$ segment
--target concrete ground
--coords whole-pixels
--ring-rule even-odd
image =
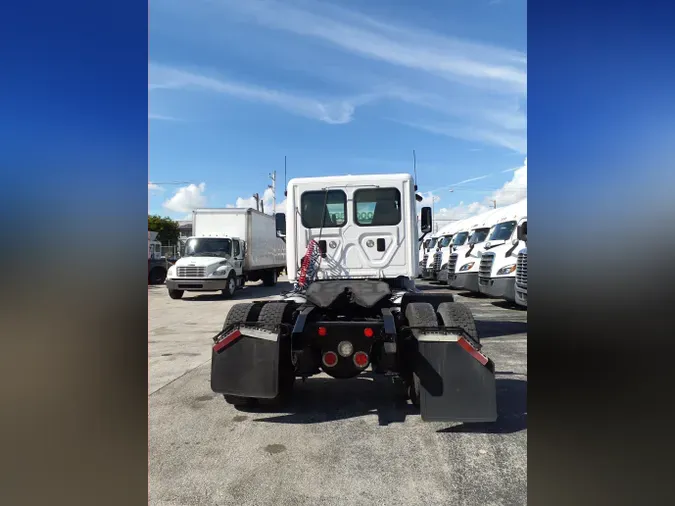
[[[149,505],[272,505],[277,506],[360,505],[526,505],[527,437],[527,312],[502,301],[462,293],[455,299],[471,306],[486,353],[495,361],[497,369],[499,421],[495,424],[464,427],[456,424],[423,422],[413,406],[399,399],[396,388],[384,377],[368,375],[352,380],[335,380],[323,375],[297,383],[297,398],[284,412],[238,411],[209,389],[211,337],[220,330],[228,310],[235,302],[271,297],[291,287],[282,280],[276,287],[248,286],[229,301],[212,294],[186,294],[183,300],[170,300],[164,286],[149,286]],[[420,289],[444,291],[448,288],[419,282]]]

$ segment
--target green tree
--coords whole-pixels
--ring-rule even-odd
[[[177,222],[167,217],[162,218],[158,215],[148,215],[148,231],[157,232],[157,241],[164,245],[173,245],[178,243],[179,233],[179,227]]]

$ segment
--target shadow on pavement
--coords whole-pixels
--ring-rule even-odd
[[[488,320],[477,320],[475,321],[479,336],[481,340],[488,338],[527,333],[527,322],[508,321]]]
[[[237,290],[232,298],[226,299],[222,296],[220,292],[207,292],[203,293],[197,292],[185,292],[182,300],[189,301],[204,301],[231,300],[246,299],[251,300],[257,298],[262,298],[270,296],[279,295],[283,292],[290,291],[294,286],[288,282],[278,282],[274,287],[267,287],[260,284],[253,284],[247,285],[242,289]]]
[[[403,387],[392,383],[390,378],[380,375],[368,374],[353,379],[341,380],[329,378],[309,378],[305,383],[297,382],[295,395],[290,404],[283,409],[283,414],[272,412],[263,405],[238,409],[249,413],[268,414],[273,416],[261,416],[256,422],[291,424],[313,424],[358,418],[370,414],[377,414],[379,425],[384,426],[394,423],[403,423],[408,415],[419,415],[419,410],[406,400]],[[499,418],[495,424],[477,424],[461,425],[438,431],[440,432],[466,432],[503,433],[516,432],[526,428],[526,381],[511,379],[497,379],[497,398]]]
[[[515,303],[516,302],[512,302],[505,300],[498,300],[493,302],[492,301],[492,305],[504,309],[513,310],[521,312],[527,312],[527,307],[521,306]]]

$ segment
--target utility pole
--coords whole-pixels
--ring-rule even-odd
[[[265,213],[264,212],[264,200],[260,202],[261,212]]]
[[[493,201],[493,208],[496,209],[497,207],[497,205],[496,200],[491,200],[492,203]]]
[[[267,188],[271,188],[273,192],[273,204],[272,215],[274,216],[276,213],[276,171],[273,171],[269,176],[272,181],[272,184],[267,186],[269,187]]]
[[[256,210],[259,211],[259,195],[260,194],[256,193],[252,195],[255,200],[256,202]]]

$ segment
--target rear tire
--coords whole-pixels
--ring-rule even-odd
[[[257,399],[247,397],[243,397],[225,394],[224,393],[224,398],[227,403],[236,407],[249,407],[254,405],[257,403]]]
[[[410,327],[438,327],[438,322],[436,312],[431,304],[424,302],[412,302],[407,305],[405,313],[406,318]],[[421,389],[419,376],[414,372],[415,364],[413,364],[411,377],[408,378],[408,393],[411,401],[416,407],[420,408],[420,393]]]
[[[295,381],[295,368],[291,360],[291,342],[290,338],[282,329],[281,336],[279,356],[278,383],[278,395],[271,401],[275,404],[282,405],[291,400]],[[284,323],[290,323],[294,308],[291,304],[273,302],[263,305],[257,319],[258,323],[267,326],[271,328],[279,326]]]
[[[168,292],[171,299],[173,299],[177,300],[182,298],[184,293],[184,291],[183,290],[179,290],[169,289]]]
[[[479,337],[472,312],[465,304],[454,302],[445,302],[438,305],[437,312],[444,326],[449,327],[456,327],[460,328],[473,340],[477,343],[481,343]]]
[[[272,270],[265,271],[263,275],[263,285],[266,286],[275,286],[277,282],[277,273],[276,269],[272,269]]]

